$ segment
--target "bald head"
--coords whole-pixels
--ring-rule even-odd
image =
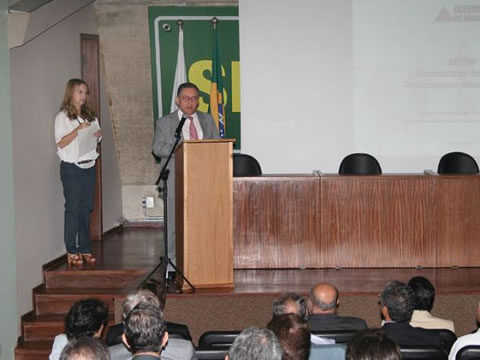
[[[324,313],[336,313],[337,308],[338,304],[338,291],[334,285],[327,283],[318,283],[311,288],[310,295],[310,309],[311,313],[315,313],[319,314]]]

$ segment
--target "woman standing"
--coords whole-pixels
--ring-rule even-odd
[[[60,167],[60,174],[64,192],[65,202],[64,239],[67,252],[68,264],[76,266],[82,265],[84,261],[88,264],[94,264],[96,260],[91,251],[91,242],[89,235],[90,214],[93,209],[95,184],[95,161],[99,155],[96,150],[96,143],[89,146],[88,136],[95,136],[98,143],[101,138],[101,131],[94,113],[89,104],[88,99],[89,92],[87,84],[82,79],[70,79],[66,86],[64,98],[58,115],[55,120],[55,139],[57,146],[57,153],[61,160]]]

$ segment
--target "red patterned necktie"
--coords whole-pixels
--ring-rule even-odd
[[[193,140],[198,140],[198,135],[197,130],[194,123],[193,118],[192,116],[189,116],[186,118],[190,120],[189,132],[190,130],[190,139]]]

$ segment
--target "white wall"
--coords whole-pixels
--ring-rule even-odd
[[[1,238],[0,267],[1,280],[0,293],[1,304],[0,309],[0,359],[12,359],[17,336],[17,321],[16,292],[15,259],[15,233],[13,163],[12,134],[12,127],[10,107],[10,95],[9,62],[7,38],[7,0],[0,0],[0,118],[0,200],[0,227],[2,234]]]
[[[480,30],[480,8],[477,1],[433,0],[306,0],[288,1],[266,0],[239,0],[241,72],[242,151],[258,158],[265,173],[308,172],[317,169],[327,172],[336,172],[342,158],[350,152],[370,152],[378,158],[385,172],[421,172],[427,168],[436,169],[439,159],[444,153],[456,150],[470,153],[480,160],[480,139],[477,135],[480,130],[480,45],[476,35]]]
[[[22,46],[11,50],[12,108],[15,187],[15,201],[17,257],[17,284],[18,314],[20,315],[32,309],[31,296],[32,289],[42,282],[42,265],[65,253],[63,238],[63,213],[64,201],[59,174],[59,161],[56,151],[54,136],[54,119],[59,110],[66,83],[71,78],[80,76],[80,33],[96,34],[97,30],[93,5],[88,5],[64,19]],[[121,196],[112,137],[112,127],[109,121],[107,106],[102,102],[101,107],[104,136],[102,148],[103,155],[104,215],[104,231],[114,227],[116,219],[121,217]],[[32,26],[64,13],[66,4],[62,1],[54,1],[33,13],[31,22]]]

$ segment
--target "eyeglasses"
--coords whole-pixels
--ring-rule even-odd
[[[198,102],[199,98],[198,96],[188,97],[190,96],[180,96],[180,99],[184,102]]]

